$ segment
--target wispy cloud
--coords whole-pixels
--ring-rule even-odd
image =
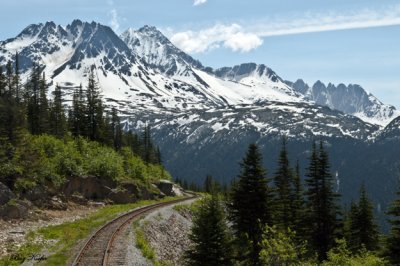
[[[119,33],[120,27],[119,18],[117,10],[114,6],[114,1],[112,0],[108,0],[108,3],[111,8],[108,14],[109,18],[110,16],[109,24],[113,30],[117,33]]]
[[[229,48],[234,51],[247,52],[257,48],[263,43],[262,38],[265,37],[295,34],[330,31],[378,27],[396,25],[400,25],[400,4],[398,5],[390,6],[380,9],[366,9],[345,13],[339,13],[333,12],[322,14],[307,13],[292,19],[280,20],[265,19],[250,23],[244,23],[243,26],[239,23],[223,24],[217,24],[208,28],[203,29],[196,31],[190,31],[175,32],[171,37],[171,41],[180,48],[189,53],[202,53],[216,48],[223,47]]]
[[[207,2],[207,0],[194,0],[194,1],[193,5],[196,6],[201,5]]]
[[[118,33],[120,28],[119,20],[118,18],[118,14],[116,9],[112,9],[110,12],[110,14],[111,18],[109,22],[110,24],[110,25],[114,31]]]

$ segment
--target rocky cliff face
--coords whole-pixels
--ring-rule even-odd
[[[397,116],[400,115],[398,111],[392,106],[384,104],[371,94],[365,91],[361,86],[354,84],[345,85],[343,84],[335,85],[330,83],[327,85],[318,80],[311,88],[302,80],[298,79],[295,83],[287,82],[287,83],[308,99],[320,105],[327,106],[332,109],[338,110],[348,114],[354,115],[368,122],[383,126],[384,126]]]

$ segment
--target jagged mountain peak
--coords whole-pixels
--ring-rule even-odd
[[[198,69],[203,69],[202,64],[172,44],[168,38],[160,31],[156,27],[147,25],[137,30],[131,28],[122,33],[121,37],[128,46],[148,64],[154,68],[156,68],[161,72],[170,76],[190,75],[195,76],[191,70],[192,67]]]
[[[238,81],[246,77],[252,76],[256,76],[261,77],[265,76],[273,82],[283,81],[274,71],[263,64],[249,63],[243,63],[243,64],[232,66],[234,67],[225,67],[217,69],[214,72],[216,76],[226,79]]]
[[[150,25],[144,25],[144,26],[138,29],[137,31],[143,33],[155,35],[158,37],[165,38],[166,40],[166,37],[159,31],[157,27]],[[135,30],[131,28],[129,28],[132,30]]]
[[[304,82],[299,80],[293,83],[285,81],[285,83],[294,88],[298,92],[305,96],[309,100],[313,101],[317,104],[330,107],[331,109],[335,109],[345,113],[357,116],[367,122],[382,126],[383,127],[389,123],[393,118],[400,114],[393,106],[384,104],[373,95],[365,90],[359,84],[353,84],[345,85],[343,82],[336,85],[332,83],[325,84],[319,80],[314,83],[312,87],[310,87]]]

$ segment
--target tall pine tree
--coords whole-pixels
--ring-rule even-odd
[[[100,94],[100,90],[97,83],[95,79],[94,71],[92,70],[89,75],[87,89],[86,93],[87,99],[87,106],[86,110],[87,114],[87,129],[88,127],[87,135],[90,140],[102,141],[102,130],[104,130],[103,108]]]
[[[79,88],[73,92],[72,109],[70,109],[69,118],[69,122],[68,120],[70,130],[73,136],[77,137],[78,136],[88,136],[87,129],[87,117],[86,119],[87,110],[86,112],[87,107],[86,100],[82,86],[81,84]]]
[[[397,194],[397,199],[392,203],[387,214],[391,216],[389,220],[391,227],[390,235],[388,237],[386,241],[385,254],[393,265],[400,265],[400,188]]]
[[[237,237],[243,245],[242,250],[243,251],[239,260],[245,261],[249,265],[260,265],[259,254],[261,249],[260,244],[262,237],[263,229],[266,224],[272,224],[272,218],[271,207],[272,197],[270,189],[268,185],[269,180],[266,177],[266,171],[262,165],[262,156],[255,144],[251,144],[249,147],[245,157],[240,165],[241,171],[236,184],[232,189],[231,200],[229,207],[231,220]]]
[[[339,218],[339,208],[337,204],[338,195],[333,190],[333,180],[330,171],[328,155],[324,148],[322,140],[318,151],[315,143],[313,144],[311,157],[306,179],[307,189],[306,193],[307,199],[307,211],[308,215],[307,220],[308,228],[309,242],[311,249],[316,251],[320,261],[326,259],[327,252],[335,245],[335,240],[340,223]]]
[[[291,198],[291,211],[290,218],[292,226],[292,230],[296,232],[296,240],[299,240],[299,242],[302,242],[305,235],[305,231],[304,229],[305,225],[305,221],[304,217],[305,215],[304,206],[305,208],[304,192],[301,178],[299,162],[297,161],[296,165],[295,172],[293,179],[293,186]]]
[[[63,105],[63,101],[62,92],[60,86],[56,85],[56,87],[54,91],[53,92],[54,97],[51,108],[50,113],[50,122],[51,134],[61,138],[65,136],[66,130],[66,120],[65,113]]]
[[[111,125],[110,125],[112,133],[113,145],[116,150],[120,150],[122,146],[122,128],[120,120],[117,109],[113,107],[111,113]]]
[[[292,227],[292,221],[293,220],[289,219],[292,209],[292,204],[293,202],[291,198],[292,192],[293,175],[292,170],[289,163],[288,154],[286,144],[286,140],[285,137],[282,141],[282,148],[279,157],[278,164],[278,168],[276,172],[274,177],[274,181],[276,193],[276,197],[274,207],[276,219],[275,223],[281,227],[285,230],[290,227]]]
[[[6,80],[5,76],[3,72],[3,68],[0,64],[0,97],[5,95],[6,91]]]
[[[11,97],[15,96],[14,95],[14,82],[13,84],[14,77],[13,65],[12,61],[9,60],[6,65],[6,93]]]
[[[42,77],[39,83],[39,99],[38,103],[39,105],[38,109],[39,115],[39,134],[51,133],[50,132],[50,112],[49,103],[47,97],[47,93],[48,89],[45,74],[43,71],[42,76]]]
[[[18,52],[16,52],[15,57],[15,68],[13,80],[13,85],[15,93],[15,97],[17,104],[20,100],[20,88],[21,84],[20,75],[19,56]]]
[[[40,96],[39,98],[40,78],[40,69],[38,66],[34,65],[31,72],[29,80],[26,87],[25,94],[25,101],[27,104],[27,114],[28,128],[30,133],[34,135],[40,134],[40,111],[39,102]]]
[[[358,204],[353,204],[350,213],[349,217],[350,221],[350,232],[349,247],[354,252],[360,251],[363,247],[369,251],[376,250],[378,246],[378,242],[379,232],[378,227],[375,223],[373,212],[373,206],[371,202],[368,198],[364,185],[361,186],[360,192],[360,196]]]
[[[192,240],[193,244],[185,253],[185,257],[187,261],[187,265],[196,266],[196,265],[201,266],[205,265],[210,266],[217,266],[224,265],[226,266],[233,265],[232,256],[232,248],[231,237],[229,233],[223,209],[215,193],[210,199],[204,199],[198,211],[194,217],[192,229],[189,238]]]

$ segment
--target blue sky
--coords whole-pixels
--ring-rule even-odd
[[[246,62],[264,63],[273,69],[284,79],[293,80],[301,77],[310,84],[319,79],[326,83],[356,83],[361,85],[384,102],[400,107],[400,1],[388,0],[262,0],[145,0],[28,0],[0,0],[1,15],[0,20],[0,40],[13,37],[29,24],[48,21],[53,21],[64,26],[76,18],[87,21],[96,21],[110,26],[119,33],[130,27],[138,28],[146,24],[156,26],[179,47],[198,59],[205,65],[215,67],[228,66]]]

